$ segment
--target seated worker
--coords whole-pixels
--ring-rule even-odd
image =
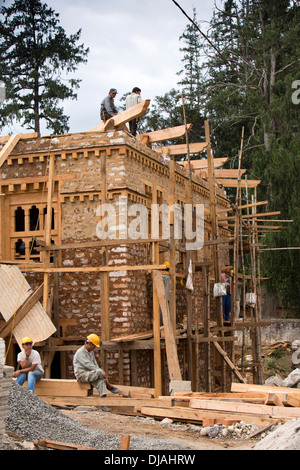
[[[118,114],[118,111],[114,103],[114,98],[116,97],[117,91],[115,88],[111,88],[108,94],[103,100],[101,103],[100,110],[100,118],[101,118],[103,122],[105,122],[112,117],[117,114]]]
[[[44,371],[41,364],[41,360],[40,355],[37,351],[32,349],[33,347],[33,340],[29,337],[24,337],[21,342],[23,350],[17,355],[18,366],[22,368],[14,371],[14,377],[16,377],[16,383],[22,386],[27,379],[27,389],[33,393],[35,389],[35,383],[43,377]]]
[[[94,350],[96,347],[100,347],[100,338],[95,334],[88,335],[84,345],[76,351],[73,360],[74,372],[76,379],[80,382],[89,382],[92,386],[96,388],[101,398],[107,395],[107,389],[114,394],[119,394],[120,390],[116,387],[112,386],[108,381],[106,372],[99,367],[94,354]]]

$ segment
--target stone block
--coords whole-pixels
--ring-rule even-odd
[[[192,391],[191,386],[191,381],[175,380],[171,380],[169,384],[169,391],[170,395],[174,395],[175,392],[190,392]]]

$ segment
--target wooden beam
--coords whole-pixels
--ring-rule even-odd
[[[111,130],[126,124],[128,122],[145,114],[150,104],[150,100],[147,99],[134,106],[116,115],[105,122],[98,125],[94,127],[86,132],[97,132],[97,131],[101,132]]]
[[[165,338],[168,366],[170,378],[172,380],[182,380],[177,351],[173,327],[171,323],[169,309],[165,294],[165,290],[162,276],[161,272],[154,270],[153,273],[153,278],[162,314],[165,333]]]
[[[256,188],[261,182],[261,180],[242,180],[238,182],[237,180],[233,179],[223,179],[217,178],[217,183],[225,187],[228,187],[237,188],[238,184],[240,184],[240,187],[245,188]]]
[[[264,217],[272,215],[280,215],[281,212],[280,211],[276,211],[274,212],[258,213],[254,214],[250,214],[242,215],[241,218],[244,219],[253,219],[259,217]],[[226,217],[219,217],[218,219],[219,223],[220,221],[224,221],[235,220],[235,216],[230,216]]]
[[[12,135],[9,139],[8,141],[1,150],[0,153],[0,168],[1,168],[3,164],[4,164],[8,157],[11,152],[20,139],[21,135],[19,134],[17,135]]]
[[[215,177],[218,181],[220,179],[237,178],[238,176],[238,169],[215,169]],[[204,178],[206,173],[206,179],[208,176],[208,170],[202,170],[201,174],[203,178]],[[240,174],[244,174],[247,170],[246,169],[242,169]],[[204,176],[203,174],[204,171]]]
[[[137,135],[137,140],[142,140],[146,135],[148,138],[148,143],[151,144],[158,142],[175,139],[179,138],[184,137],[186,129],[184,125],[169,128]],[[188,131],[192,128],[192,124],[187,124]]]
[[[178,145],[173,145],[162,147],[158,147],[157,146],[156,151],[162,153],[167,149],[170,151],[170,155],[186,155],[188,151],[187,146],[186,144],[180,144]],[[189,144],[189,153],[192,154],[199,153],[203,151],[207,146],[207,142],[200,142],[198,143],[193,143]]]
[[[47,268],[43,267],[39,268],[31,267],[25,269],[29,272],[33,272],[52,273],[59,272],[57,273],[85,272],[107,272],[130,271],[136,271],[143,270],[147,271],[156,270],[166,270],[166,265],[154,265],[148,264],[150,265],[140,265],[136,266],[132,265],[112,266],[107,266],[85,267],[51,267]]]
[[[215,348],[216,348],[230,368],[234,374],[242,383],[246,383],[246,381],[242,375],[241,375],[236,367],[230,359],[228,355],[227,354],[216,341],[213,341],[213,344]]]
[[[30,133],[18,134],[20,138],[20,140],[29,140],[34,139],[39,137],[39,133],[35,132],[34,133]],[[5,142],[9,140],[11,137],[11,135],[7,135],[9,136],[0,136],[0,143],[5,141]]]

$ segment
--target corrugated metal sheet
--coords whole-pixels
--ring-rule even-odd
[[[18,267],[13,265],[0,265],[0,312],[7,322],[11,317],[29,296],[33,291]],[[33,307],[13,330],[14,336],[20,347],[21,339],[25,336],[31,337],[34,343],[45,340],[53,334],[56,330],[54,325],[39,301]]]

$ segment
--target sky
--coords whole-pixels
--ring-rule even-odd
[[[77,101],[70,100],[63,103],[64,111],[69,117],[70,132],[80,132],[90,129],[100,122],[99,114],[100,104],[112,86],[119,91],[115,101],[117,108],[123,94],[131,91],[136,85],[142,90],[141,95],[143,99],[154,100],[156,96],[160,96],[175,88],[179,89],[177,83],[179,79],[177,72],[182,69],[182,54],[179,50],[183,45],[179,38],[189,22],[172,0],[115,0],[111,2],[107,0],[45,0],[45,2],[59,14],[60,23],[69,36],[82,29],[80,42],[90,49],[87,63],[79,66],[74,76],[82,80],[77,95]],[[194,7],[197,12],[197,18],[204,32],[206,29],[214,8],[214,0],[176,0],[192,19]],[[27,131],[16,125],[11,130],[15,133]],[[50,131],[42,126],[42,135],[49,135]]]

